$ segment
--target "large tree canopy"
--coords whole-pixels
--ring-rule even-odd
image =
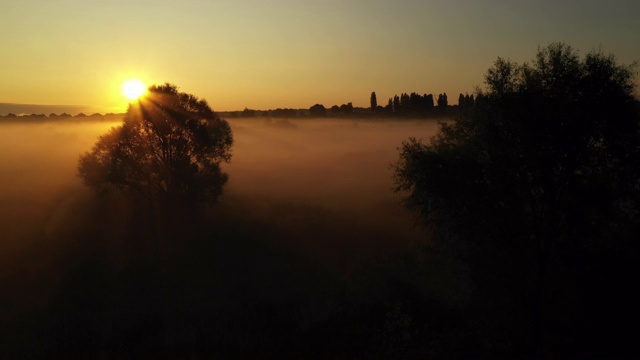
[[[618,65],[612,55],[593,52],[580,59],[576,52],[565,44],[553,44],[540,50],[534,62],[521,65],[499,58],[486,75],[487,91],[477,95],[476,106],[463,112],[456,120],[442,124],[440,133],[426,145],[412,138],[403,145],[395,170],[397,190],[407,192],[406,205],[421,212],[425,220],[438,222],[451,221],[470,230],[469,240],[481,237],[512,238],[514,234],[498,234],[515,222],[522,226],[510,226],[511,230],[528,234],[535,233],[538,238],[561,235],[556,230],[575,220],[564,217],[570,212],[575,217],[592,222],[615,213],[622,216],[622,205],[637,207],[636,201],[629,202],[638,191],[639,147],[640,142],[638,104],[633,96],[634,82],[633,66]]]
[[[539,50],[532,63],[518,64],[500,57],[485,75],[486,90],[479,92],[474,105],[461,110],[460,116],[441,125],[440,131],[427,145],[413,138],[401,146],[399,160],[395,166],[396,190],[405,194],[405,204],[420,214],[425,223],[432,227],[437,241],[457,244],[456,250],[473,265],[473,274],[483,290],[500,293],[513,304],[531,310],[526,319],[514,319],[515,322],[527,321],[532,324],[532,334],[518,337],[540,351],[545,336],[551,337],[549,313],[564,314],[563,326],[586,315],[577,310],[590,301],[586,290],[579,288],[588,274],[605,271],[607,281],[627,279],[625,260],[630,267],[638,248],[636,239],[640,222],[640,142],[638,100],[633,97],[635,66],[619,65],[613,56],[594,51],[581,58],[571,47],[561,43],[555,43]],[[575,308],[558,308],[563,301]]]
[[[101,136],[91,151],[81,155],[78,166],[79,175],[86,185],[99,189],[116,187],[126,191],[132,191],[150,198],[162,200],[213,201],[219,196],[228,176],[221,171],[220,163],[230,161],[233,140],[231,130],[228,123],[211,110],[206,101],[189,94],[179,92],[175,85],[166,84],[150,87],[147,95],[135,104],[130,105],[122,124]]]

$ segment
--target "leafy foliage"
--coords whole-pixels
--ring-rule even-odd
[[[148,96],[130,106],[122,124],[101,136],[91,151],[84,154],[79,158],[78,173],[86,185],[102,190],[114,187],[144,195],[149,198],[170,200],[205,201],[215,200],[221,193],[222,187],[227,182],[227,175],[221,171],[220,164],[231,159],[232,134],[228,123],[211,110],[206,101],[189,94],[178,92],[177,87],[170,84],[149,87]]]
[[[323,105],[319,104],[316,104],[310,107],[310,114],[313,116],[325,116],[326,114],[326,109]]]
[[[563,327],[585,321],[575,308],[585,304],[584,278],[595,271],[604,276],[602,267],[595,270],[596,264],[607,264],[606,279],[631,276],[611,264],[612,257],[621,263],[631,263],[637,254],[636,235],[640,225],[640,140],[638,102],[633,96],[635,64],[628,66],[617,64],[614,56],[592,51],[582,58],[568,45],[555,43],[539,50],[534,61],[520,65],[500,57],[485,75],[486,92],[479,92],[472,107],[465,108],[455,120],[442,123],[440,132],[428,145],[412,138],[401,147],[399,160],[395,165],[396,191],[404,193],[406,206],[416,211],[443,245],[457,244],[456,253],[470,263],[479,286],[496,298],[503,298],[524,313],[524,321],[531,324],[528,345],[543,350],[546,326],[559,319],[558,314],[574,314],[574,318],[562,320]],[[565,308],[568,303],[575,304],[573,309]]]
[[[500,58],[486,74],[487,92],[478,94],[475,107],[452,122],[443,123],[439,134],[427,146],[413,139],[403,145],[396,169],[397,191],[407,191],[406,205],[423,213],[429,221],[463,221],[469,226],[487,235],[505,226],[497,226],[492,219],[511,218],[526,222],[530,234],[534,227],[550,223],[562,224],[569,220],[557,218],[571,210],[580,213],[605,210],[591,204],[585,209],[585,202],[604,201],[610,207],[637,192],[639,144],[637,101],[633,97],[633,67],[617,65],[613,56],[595,52],[589,54],[581,61],[575,51],[563,44],[553,44],[539,51],[534,65],[519,65]],[[596,194],[596,198],[584,198],[587,193]],[[537,229],[553,233],[555,229]],[[591,219],[600,218],[592,213]]]

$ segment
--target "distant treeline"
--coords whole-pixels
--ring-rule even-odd
[[[447,93],[440,94],[436,97],[432,94],[405,93],[389,98],[386,106],[378,105],[376,93],[372,91],[370,99],[370,107],[354,107],[351,102],[340,105],[334,105],[330,107],[326,107],[322,104],[317,103],[306,109],[281,108],[266,110],[257,110],[246,108],[242,111],[221,112],[222,117],[237,117],[241,118],[264,117],[322,117],[326,116],[337,117],[398,117],[402,116],[417,117],[431,117],[455,114],[460,109],[474,106],[475,100],[474,95],[460,94],[458,100],[458,105],[449,105]]]
[[[88,115],[84,113],[79,113],[75,115],[64,113],[60,114],[52,113],[48,115],[44,114],[35,114],[37,113],[29,114],[19,114],[9,113],[6,115],[0,115],[0,118],[7,119],[17,119],[21,118],[40,119],[59,119],[82,118],[90,118],[94,119],[99,118],[99,119],[106,118],[117,117],[121,117],[125,114],[107,113],[105,114],[95,113]]]
[[[378,105],[376,93],[372,91],[370,99],[370,107],[356,107],[350,102],[344,104],[327,107],[318,103],[308,108],[280,108],[265,110],[258,110],[246,108],[241,111],[225,111],[217,113],[224,118],[242,118],[265,117],[290,118],[295,117],[323,117],[327,116],[336,117],[428,117],[450,116],[455,114],[460,109],[473,106],[475,102],[475,96],[459,94],[458,105],[449,105],[447,93],[438,94],[437,98],[432,94],[407,93],[397,94],[390,98],[385,106]],[[4,116],[0,114],[0,120],[12,120],[22,119],[39,120],[65,119],[110,120],[116,118],[120,119],[125,114],[113,113],[100,114],[96,113],[88,115],[81,112],[73,116],[65,112],[60,114],[52,113],[48,115],[43,113],[21,114],[10,113]]]
[[[88,115],[81,112],[79,114],[73,115],[66,113],[57,114],[52,112],[48,115],[42,113],[40,114],[35,113],[29,114],[19,114],[10,113],[4,116],[0,114],[0,121],[9,121],[16,120],[14,121],[27,120],[31,121],[38,120],[44,121],[47,120],[63,120],[67,119],[82,120],[109,120],[120,119],[125,115],[120,113],[107,113],[105,114],[95,113]]]

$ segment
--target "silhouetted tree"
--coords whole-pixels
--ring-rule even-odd
[[[310,114],[313,116],[317,116],[321,117],[326,115],[326,108],[321,104],[316,104],[312,106],[311,106],[309,110],[310,110]]]
[[[375,92],[373,92],[371,93],[370,102],[372,112],[377,110],[377,98]]]
[[[473,107],[474,105],[474,100],[472,95],[467,94],[463,95],[461,92],[458,99],[458,103],[459,109],[463,110],[467,110]]]
[[[176,86],[168,84],[150,87],[147,95],[137,103],[130,105],[122,124],[101,136],[91,151],[84,154],[79,158],[78,173],[86,185],[99,189],[114,187],[133,191],[151,198],[162,200],[213,201],[219,196],[228,176],[221,171],[220,163],[229,161],[231,156],[230,149],[233,142],[231,130],[228,123],[211,110],[206,101],[189,94],[179,92]]]
[[[277,109],[269,111],[270,116],[277,117],[297,117],[297,113],[295,109],[287,108],[277,108]]]
[[[474,100],[473,95],[466,94],[465,97],[465,103],[467,108],[472,108],[474,105]]]
[[[408,94],[404,93],[403,92],[400,96],[400,102],[399,111],[402,113],[408,113],[411,107],[410,98]]]
[[[604,351],[595,356],[618,356],[605,351],[621,351],[631,339],[623,332],[637,320],[637,296],[627,288],[638,276],[637,264],[639,251],[637,236],[640,225],[640,144],[638,101],[634,97],[634,67],[617,64],[613,55],[591,52],[581,59],[571,47],[559,42],[538,50],[535,61],[521,65],[499,58],[486,74],[487,92],[478,94],[472,111],[464,112],[453,122],[442,124],[439,134],[426,145],[413,138],[403,144],[395,171],[397,190],[406,194],[404,204],[419,213],[441,246],[452,248],[470,264],[474,278],[497,311],[491,318],[503,332],[493,338],[510,341],[512,349],[521,349],[520,357],[557,355],[563,350],[575,357],[578,350],[588,351],[571,345],[579,343],[590,349]],[[611,336],[616,324],[612,319],[631,319]],[[438,106],[446,106],[446,96],[438,97]]]
[[[400,96],[396,95],[392,98],[389,98],[388,103],[385,109],[388,112],[392,112],[398,114],[410,115],[423,114],[421,115],[428,114],[434,107],[433,95],[429,94],[420,95],[419,93],[413,92],[411,94],[403,93]]]
[[[256,111],[252,109],[250,109],[245,107],[243,111],[242,112],[241,116],[244,117],[255,117],[256,113]]]
[[[340,111],[344,114],[349,114],[353,113],[353,106],[351,102],[350,102],[346,104],[342,104],[340,107]]]
[[[428,111],[433,110],[434,106],[435,107],[433,95],[431,94],[427,95],[425,95],[425,109]]]
[[[420,94],[413,92],[409,95],[409,111],[412,113],[418,113],[423,112],[423,98]]]
[[[400,97],[397,95],[395,95],[393,99],[393,110],[396,114],[397,113],[401,112],[401,108]]]
[[[441,111],[445,111],[448,105],[447,93],[446,95],[446,93],[442,94],[439,94],[438,97],[437,101],[438,109]]]

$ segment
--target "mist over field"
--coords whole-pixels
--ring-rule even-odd
[[[245,207],[251,211],[270,213],[281,212],[284,217],[295,216],[303,223],[310,220],[317,221],[329,215],[371,228],[382,231],[389,225],[408,225],[407,213],[399,203],[400,197],[392,192],[393,182],[390,164],[397,159],[397,147],[411,135],[428,139],[437,129],[436,121],[361,121],[346,119],[298,120],[276,119],[242,119],[230,121],[235,141],[231,163],[222,165],[230,178],[217,207],[234,206]],[[2,176],[0,180],[0,216],[5,232],[2,241],[3,249],[21,247],[14,239],[44,226],[52,230],[64,207],[79,197],[89,197],[90,193],[76,176],[77,159],[80,154],[91,149],[98,137],[119,122],[96,122],[67,121],[32,124],[1,124],[0,159]],[[325,224],[329,229],[333,224]]]
[[[22,248],[31,241],[35,240],[32,235],[39,229],[53,225],[65,205],[85,192],[80,180],[76,175],[77,160],[80,153],[90,149],[99,135],[105,132],[116,123],[89,122],[70,122],[54,122],[36,123],[4,123],[0,124],[0,201],[0,225],[3,230],[3,235],[0,239],[3,254],[7,254],[12,250]]]
[[[0,75],[0,359],[296,359],[311,360],[638,359],[637,330],[640,319],[640,294],[634,285],[640,277],[640,54],[640,0],[524,1],[500,0],[456,1],[232,1],[20,1],[2,1]]]
[[[392,191],[393,181],[390,165],[397,160],[397,147],[410,136],[420,136],[426,139],[434,134],[437,129],[437,121],[357,121],[341,119],[327,120],[259,120],[251,121],[241,120],[231,121],[236,142],[232,163],[226,166],[230,179],[222,204],[238,199],[251,209],[260,209],[277,215],[275,221],[289,221],[294,226],[302,227],[314,224],[325,230],[344,225],[379,234],[386,233],[385,244],[373,244],[359,238],[356,231],[351,239],[340,239],[346,242],[363,242],[363,246],[369,247],[375,245],[396,246],[416,237],[418,232],[412,231],[411,215],[400,205],[400,197]],[[313,237],[314,229],[309,227],[308,235]],[[329,237],[318,241],[330,242],[334,240]],[[298,241],[305,243],[304,236]],[[321,244],[317,250],[322,251]]]
[[[342,308],[334,302],[349,293],[358,301],[372,301],[388,291],[380,289],[403,278],[419,281],[401,271],[403,256],[428,241],[424,231],[414,226],[414,217],[400,205],[400,196],[394,193],[391,165],[397,158],[397,147],[410,136],[429,138],[438,129],[437,121],[398,121],[335,119],[230,119],[234,140],[232,161],[222,167],[230,176],[222,197],[197,220],[185,219],[178,228],[165,229],[158,219],[150,221],[150,216],[115,193],[99,195],[81,183],[76,168],[79,155],[91,149],[98,136],[119,122],[48,122],[32,124],[8,123],[0,125],[0,229],[0,296],[4,301],[0,315],[11,330],[6,342],[19,349],[36,334],[47,333],[34,355],[56,351],[66,354],[76,347],[59,348],[61,343],[81,341],[93,331],[106,331],[101,337],[104,348],[112,348],[114,342],[132,345],[104,327],[144,326],[145,316],[185,324],[197,317],[227,318],[233,325],[211,325],[213,334],[235,331],[248,332],[220,342],[233,349],[241,347],[243,335],[254,348],[276,349],[290,331],[302,331],[309,321],[325,321],[328,314]],[[199,332],[175,335],[170,325],[153,326],[165,336],[172,336],[177,347]],[[265,316],[276,316],[275,323],[292,323],[291,329],[273,334]],[[159,250],[164,281],[152,276],[143,268],[157,266]],[[178,296],[182,302],[180,319],[165,307]],[[164,298],[160,310],[150,305],[153,295]],[[258,317],[239,324],[231,320],[239,316]],[[142,353],[157,345],[135,343]],[[267,347],[255,338],[275,336]],[[129,336],[139,336],[138,331],[129,329]],[[313,319],[297,319],[301,312]],[[157,293],[171,288],[171,295]],[[275,310],[263,310],[264,306],[275,306]]]

